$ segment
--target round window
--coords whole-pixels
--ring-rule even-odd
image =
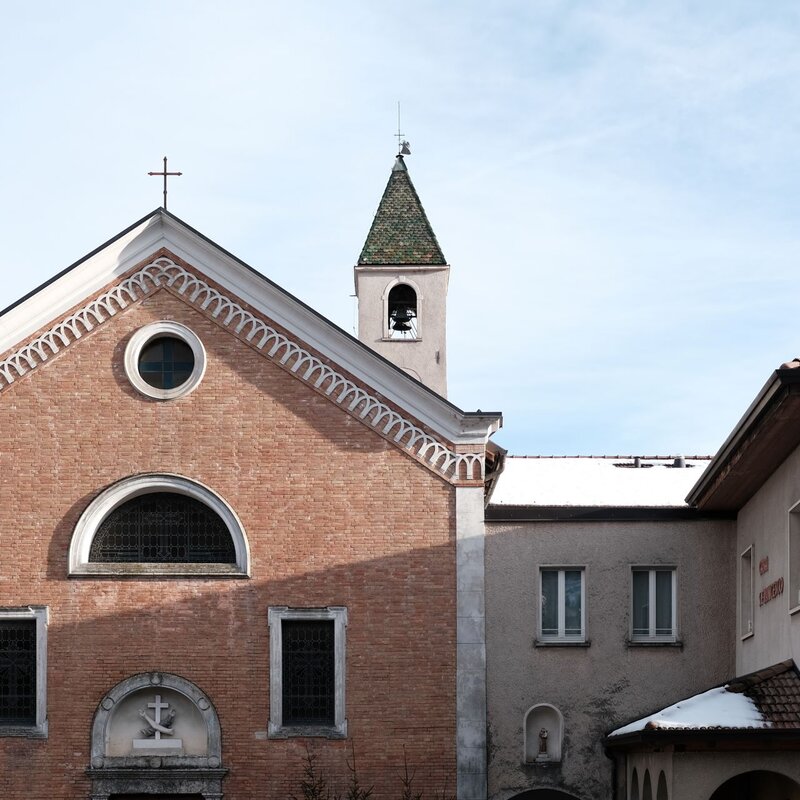
[[[125,354],[125,369],[131,384],[141,393],[149,397],[163,400],[176,398],[188,394],[198,385],[205,371],[205,351],[199,339],[189,328],[171,321],[161,321],[145,326],[134,333],[129,342]]]
[[[138,371],[141,376],[150,386],[160,389],[174,389],[185,383],[191,376],[194,366],[194,356],[190,347],[184,340],[170,336],[159,336],[149,341],[141,350],[138,361]]]

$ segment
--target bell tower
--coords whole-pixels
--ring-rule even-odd
[[[358,339],[441,395],[446,397],[446,303],[449,269],[410,177],[401,152],[397,157],[355,269],[355,290],[358,301]]]

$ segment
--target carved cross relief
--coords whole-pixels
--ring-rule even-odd
[[[139,732],[142,738],[133,738],[133,750],[139,752],[146,750],[171,751],[180,750],[183,744],[181,739],[174,738],[162,739],[162,736],[173,737],[174,733],[173,726],[176,715],[175,709],[170,707],[169,703],[163,702],[161,694],[156,694],[154,702],[147,703],[147,707],[154,710],[152,718],[144,708],[139,709],[139,716],[147,722],[147,727],[143,728]],[[162,711],[168,710],[168,714],[162,716]]]

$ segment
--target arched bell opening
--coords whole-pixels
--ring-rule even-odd
[[[406,283],[397,283],[389,292],[387,303],[387,327],[388,337],[394,339],[418,339],[418,301],[417,294],[413,287]]]

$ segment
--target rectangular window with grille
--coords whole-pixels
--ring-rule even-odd
[[[346,641],[347,610],[343,605],[318,608],[291,608],[284,606],[272,606],[268,613],[270,632],[270,715],[268,730],[269,738],[308,737],[345,738],[347,734],[347,722],[345,706]]]
[[[288,725],[333,725],[335,716],[335,690],[334,625],[332,620],[315,621],[299,620],[282,620],[283,656],[283,722]]]
[[[37,720],[37,624],[35,619],[0,619],[0,726],[34,726]]]
[[[47,738],[47,708],[46,704],[47,674],[47,641],[48,607],[31,605],[26,607],[0,609],[0,737],[12,737]]]

